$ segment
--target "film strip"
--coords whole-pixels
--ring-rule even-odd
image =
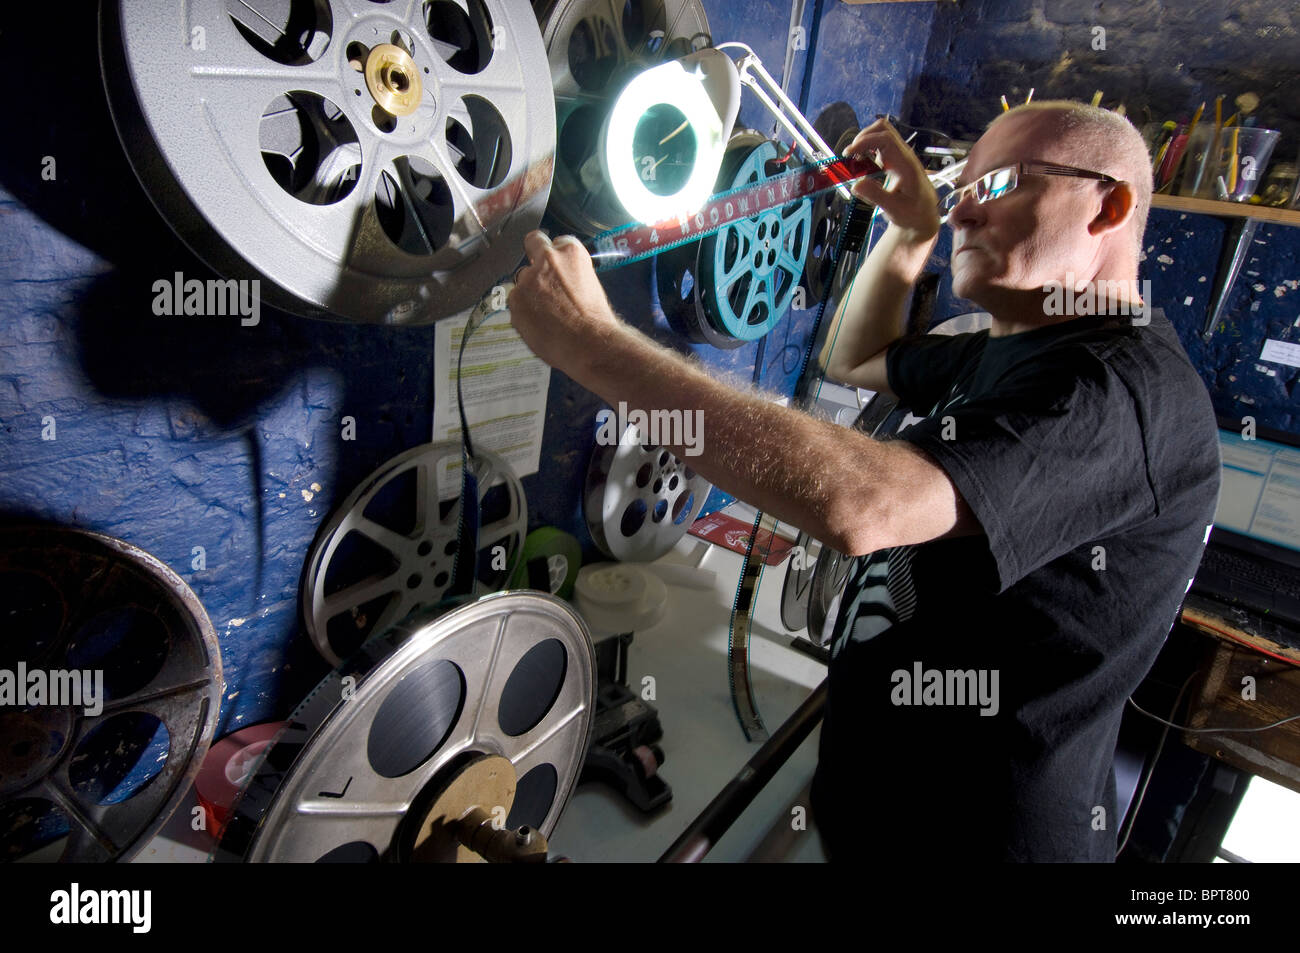
[[[714,195],[699,210],[688,216],[673,218],[650,224],[638,223],[610,230],[596,237],[587,247],[596,263],[597,271],[604,271],[641,261],[682,245],[710,236],[725,228],[792,202],[800,201],[865,177],[884,175],[879,166],[869,158],[835,157],[776,174],[755,185],[743,185]]]

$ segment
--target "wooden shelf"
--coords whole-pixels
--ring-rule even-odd
[[[1300,210],[1295,210],[1243,203],[1210,200],[1158,194],[1152,196],[1152,207],[1184,212],[1225,217],[1254,219],[1265,222],[1300,227]]]

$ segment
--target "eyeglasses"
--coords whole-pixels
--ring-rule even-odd
[[[952,211],[968,194],[973,193],[980,204],[1005,196],[1017,187],[1020,174],[1052,175],[1090,179],[1113,184],[1119,180],[1107,174],[1061,165],[1037,162],[1022,162],[993,170],[976,180],[945,195],[939,202],[939,213],[942,222],[946,224]]]

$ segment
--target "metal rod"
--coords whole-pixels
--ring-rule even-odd
[[[749,86],[764,105],[807,155],[813,158],[827,158],[835,156],[834,150],[821,137],[763,66],[756,54],[751,51],[737,62],[737,68],[742,84]],[[836,188],[846,202],[853,198],[847,186],[841,185]],[[775,96],[780,106],[763,90],[764,85]]]
[[[818,724],[823,717],[829,684],[824,680],[754,755],[738,773],[659,859],[659,863],[696,863],[703,859]]]

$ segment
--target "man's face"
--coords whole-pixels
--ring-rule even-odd
[[[965,197],[952,211],[949,221],[954,233],[952,263],[954,294],[979,302],[1000,291],[1041,291],[1050,282],[1064,282],[1068,271],[1083,279],[1088,278],[1099,249],[1099,239],[1088,232],[1088,225],[1098,212],[1100,196],[1094,182],[1063,177],[1021,174],[1017,188],[1003,196],[980,205],[972,194]],[[965,185],[990,171],[1022,161],[1033,160],[1073,164],[1054,136],[1053,123],[1033,113],[1006,117],[998,122],[975,144],[960,182]]]

